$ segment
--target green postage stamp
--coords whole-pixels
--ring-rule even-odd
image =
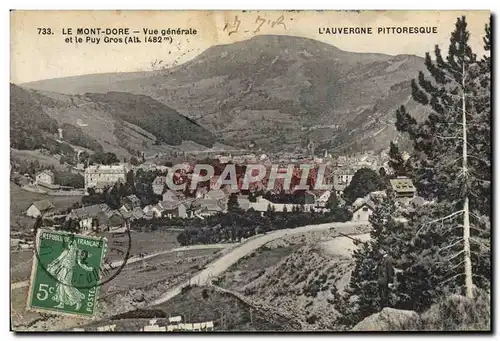
[[[28,309],[31,310],[88,317],[93,317],[96,312],[96,306],[99,288],[101,284],[101,266],[106,253],[107,245],[107,239],[62,232],[40,230],[37,234],[28,300]]]

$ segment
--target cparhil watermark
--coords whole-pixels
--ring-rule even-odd
[[[318,165],[312,164],[290,164],[285,166],[276,164],[271,165],[255,164],[246,164],[244,172],[237,170],[237,165],[229,163],[225,165],[222,171],[217,176],[214,166],[207,164],[195,164],[194,166],[187,163],[181,163],[172,166],[167,175],[166,182],[169,189],[176,190],[195,190],[200,183],[209,182],[210,189],[219,189],[223,186],[228,185],[234,190],[249,190],[251,186],[261,182],[269,190],[275,189],[278,183],[283,189],[304,190],[330,190],[333,186],[324,182],[327,171],[327,164],[322,164]],[[190,181],[186,181],[189,177]]]

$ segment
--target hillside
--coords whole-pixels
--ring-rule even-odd
[[[353,263],[351,256],[353,251],[356,247],[351,240],[345,237],[339,237],[336,231],[324,231],[296,236],[289,236],[269,243],[231,267],[218,281],[218,285],[244,294],[248,299],[257,303],[264,303],[280,312],[287,313],[303,323],[303,330],[336,330],[335,322],[340,313],[335,310],[335,301],[349,282]],[[354,237],[362,241],[367,240],[369,234],[359,234]]]
[[[251,140],[266,149],[292,148],[305,145],[308,139],[315,141],[322,147],[327,147],[336,151],[355,151],[386,148],[390,140],[397,136],[393,125],[394,111],[401,104],[410,104],[410,108],[415,106],[410,100],[410,81],[423,68],[423,58],[409,55],[392,56],[379,54],[345,52],[331,45],[302,37],[262,35],[242,42],[211,47],[192,60],[172,69],[158,71],[115,74],[91,75],[27,83],[22,85],[35,89],[73,93],[120,91],[147,95],[195,120],[229,144],[246,147]]]
[[[46,114],[41,106],[32,95],[32,92],[21,88],[11,84],[10,89],[10,125],[11,147],[22,149],[34,149],[43,147],[51,140],[50,136],[57,133],[58,126],[57,121]]]
[[[146,96],[115,92],[103,94],[68,95],[27,89],[11,84],[11,147],[18,149],[33,149],[42,148],[51,149],[49,145],[57,145],[59,137],[58,128],[62,129],[62,139],[65,143],[96,151],[110,151],[123,156],[135,155],[137,151],[159,152],[168,150],[167,146],[176,146],[191,141],[204,148],[212,146],[215,140],[213,135],[194,121],[181,115],[174,110],[157,101]]]
[[[168,316],[182,316],[186,323],[210,321],[214,322],[214,331],[289,331],[300,330],[300,325],[275,313],[254,307],[232,295],[207,287],[190,287],[180,296],[175,298],[169,303],[149,309],[140,309],[113,316],[108,319],[81,326],[87,331],[96,331],[97,327],[111,324],[116,326],[115,331],[130,331],[135,332],[140,330],[144,325],[148,325],[150,319],[156,319],[159,326],[169,325]]]

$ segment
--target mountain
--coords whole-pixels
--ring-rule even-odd
[[[410,55],[393,56],[380,54],[347,52],[325,43],[310,39],[290,36],[262,35],[236,43],[211,47],[192,60],[174,68],[145,72],[93,75],[56,79],[23,84],[23,86],[40,90],[73,93],[119,91],[147,95],[196,121],[226,143],[243,147],[252,142],[265,149],[283,150],[306,146],[310,140],[320,147],[339,152],[385,149],[390,141],[398,137],[394,127],[394,110],[402,104],[409,105],[410,109],[417,107],[410,99],[410,81],[425,67],[423,58]]]
[[[48,136],[58,133],[58,126],[57,121],[52,118],[44,112],[42,107],[38,101],[32,96],[32,92],[11,84],[10,89],[10,125],[11,147],[19,149],[33,149],[40,148],[47,144]]]
[[[178,146],[187,141],[191,141],[206,149],[214,144],[215,140],[213,135],[194,121],[161,103],[147,96],[116,92],[103,93],[88,93],[81,95],[71,95],[27,89],[11,84],[11,105],[10,109],[11,123],[11,147],[18,149],[33,149],[44,148],[49,149],[60,142],[59,129],[61,129],[63,142],[95,151],[110,151],[123,156],[135,155],[139,151],[149,151],[158,152],[166,149],[165,145]]]

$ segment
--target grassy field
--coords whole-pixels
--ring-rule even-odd
[[[204,250],[193,250],[169,253],[127,265],[119,275],[103,287],[102,296],[113,295],[117,292],[128,291],[132,289],[137,288],[152,286],[159,282],[170,280],[181,276],[187,273],[193,273],[201,270],[205,261],[214,257],[220,251],[217,249],[206,249]]]
[[[11,157],[21,159],[27,161],[38,161],[42,165],[49,166],[53,166],[57,169],[64,169],[65,167],[59,163],[61,162],[54,157],[47,155],[45,155],[37,151],[33,150],[19,150],[11,148]]]
[[[116,325],[115,331],[137,331],[145,325],[149,324],[150,318],[157,318],[157,324],[161,326],[168,325],[168,316],[182,316],[183,322],[190,323],[214,321],[214,331],[279,331],[290,330],[291,323],[283,318],[251,307],[230,294],[219,292],[212,288],[206,287],[192,287],[182,294],[162,305],[147,309],[141,309],[81,327],[90,331],[96,331],[98,326],[113,324]]]
[[[143,252],[147,255],[163,251],[171,250],[180,246],[176,239],[178,232],[171,231],[137,232],[131,231],[131,245],[130,256],[136,256]],[[28,279],[30,274],[32,263],[33,254],[31,250],[11,251],[11,281],[12,283]],[[119,248],[124,252],[119,253],[110,248],[114,238],[107,234],[108,242],[108,255],[107,259],[111,261],[116,261],[123,260],[127,250],[125,246]],[[34,223],[34,219],[23,217],[28,221]],[[120,240],[128,241],[126,237],[121,237]],[[206,252],[213,252],[213,249]],[[199,254],[203,255],[205,253],[201,252]],[[29,192],[27,194],[33,194]]]
[[[177,232],[170,231],[138,232],[132,231],[131,236],[132,246],[130,252],[130,256],[135,256],[142,252],[148,254],[152,254],[157,252],[170,250],[181,246],[176,240]],[[24,250],[20,251],[11,251],[11,281],[12,283],[28,279],[30,274],[32,264],[33,254],[32,250]],[[218,250],[213,250],[186,251],[180,254],[188,257],[208,254]],[[123,260],[124,255],[112,250],[108,247],[109,260],[114,261]],[[178,253],[160,256],[166,259],[170,259]],[[127,248],[120,247],[125,253]],[[147,262],[157,262],[152,259]],[[112,238],[108,236],[108,240],[112,241]],[[127,240],[122,237],[121,240]]]
[[[154,307],[161,309],[171,316],[182,316],[184,320],[193,322],[214,321],[215,329],[225,331],[275,331],[286,330],[283,326],[289,324],[289,321],[282,321],[274,316],[270,316],[259,311],[251,308],[230,294],[218,292],[211,288],[194,287],[183,294],[176,297],[160,306]]]
[[[41,318],[40,313],[27,311],[26,309],[27,305],[28,287],[24,287],[11,291],[10,299],[11,311],[11,329],[16,325],[30,325],[34,321]]]
[[[12,251],[10,255],[11,260],[10,264],[11,284],[19,281],[27,280],[29,278],[31,270],[33,258],[33,252],[30,250],[24,250],[20,251]]]
[[[20,231],[26,231],[32,228],[35,220],[24,215],[28,208],[33,202],[41,200],[49,200],[54,205],[57,210],[62,210],[70,207],[75,203],[81,200],[81,196],[52,196],[45,194],[35,193],[23,190],[22,188],[10,181],[10,220],[11,230]]]
[[[132,231],[131,234],[132,248],[131,252],[135,254],[140,252],[144,252],[149,254],[154,253],[160,251],[173,249],[182,246],[177,241],[177,236],[179,232],[173,231],[161,231],[157,230],[150,232],[140,232]]]
[[[212,260],[218,256],[218,249],[206,249],[204,250],[193,250],[162,255],[149,260],[128,265],[112,280],[106,283],[101,287],[99,295],[99,310],[101,318],[105,318],[139,308],[145,308],[170,287],[186,280]],[[15,330],[36,330],[40,331],[53,330],[63,330],[89,323],[85,320],[49,314],[32,313],[25,310],[28,287],[11,291],[11,308],[12,325]]]
[[[130,246],[129,257],[138,257],[141,253],[145,256],[174,249],[181,246],[177,241],[177,236],[178,232],[174,231],[162,231],[144,232],[130,231]],[[129,238],[127,234],[112,234],[108,232],[101,232],[96,235],[101,238],[106,237],[108,247],[105,259],[114,262],[123,260],[128,250]]]

